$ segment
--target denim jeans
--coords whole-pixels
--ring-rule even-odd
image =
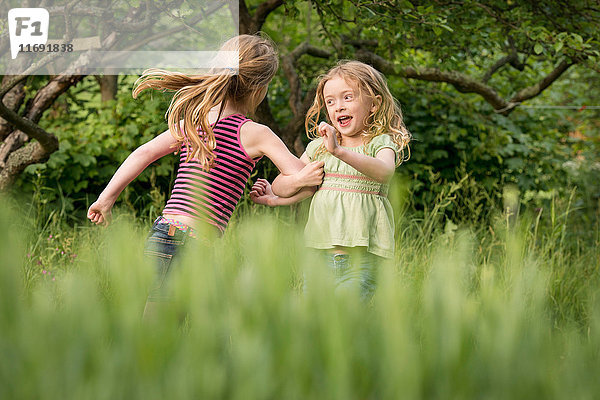
[[[365,251],[351,254],[339,254],[327,252],[323,252],[328,267],[334,276],[336,286],[336,290],[353,289],[359,288],[362,300],[369,300],[374,293],[376,286],[377,270],[383,259]]]
[[[165,290],[165,285],[168,276],[171,270],[175,265],[183,246],[189,238],[189,234],[167,223],[160,222],[160,216],[154,223],[149,234],[144,252],[144,255],[152,259],[156,267],[156,275],[148,296],[148,301],[164,301],[170,299]]]

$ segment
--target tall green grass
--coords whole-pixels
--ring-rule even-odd
[[[27,238],[22,217],[0,206],[0,320],[0,399],[335,399],[462,398],[510,399],[553,398],[595,398],[600,391],[600,305],[598,298],[600,257],[598,240],[579,247],[568,238],[568,211],[558,212],[548,228],[536,215],[514,217],[499,212],[494,225],[487,227],[459,228],[448,224],[443,228],[435,221],[412,220],[408,213],[398,213],[397,259],[380,267],[378,290],[371,302],[362,302],[358,292],[337,290],[317,258],[303,247],[301,228],[281,221],[281,215],[247,215],[237,221],[224,239],[208,246],[202,243],[189,247],[171,280],[173,301],[148,320],[141,319],[147,292],[152,280],[152,267],[142,257],[145,231],[121,218],[108,229],[79,227],[75,233],[60,231]],[[58,246],[77,257],[54,256]],[[35,262],[27,254],[37,242]]]

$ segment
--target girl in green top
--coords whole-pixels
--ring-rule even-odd
[[[385,78],[371,66],[355,61],[342,61],[319,80],[315,99],[306,117],[306,129],[311,140],[300,160],[312,165],[300,172],[318,174],[324,162],[324,178],[313,197],[305,230],[306,246],[322,251],[334,272],[339,286],[354,286],[358,283],[364,296],[370,296],[375,286],[376,265],[384,258],[392,258],[394,254],[394,225],[392,207],[387,197],[389,182],[397,165],[404,161],[411,135],[404,125],[400,108],[389,91]],[[250,194],[254,202],[272,206],[289,204],[306,196],[299,193],[301,177],[280,175],[275,180],[272,187],[263,179],[258,180]],[[322,110],[326,110],[327,122],[318,123]]]

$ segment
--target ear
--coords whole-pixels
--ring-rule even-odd
[[[381,95],[376,95],[373,100],[373,103],[371,108],[370,111],[372,113],[376,112],[380,105],[381,105],[382,97]]]

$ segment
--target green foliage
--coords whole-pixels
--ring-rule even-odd
[[[16,184],[17,188],[25,193],[44,192],[43,201],[56,207],[66,207],[66,211],[84,211],[106,185],[118,167],[135,148],[167,129],[164,114],[168,106],[168,98],[160,93],[143,93],[137,101],[130,96],[134,77],[121,77],[117,99],[101,105],[97,86],[93,78],[89,77],[72,93],[59,99],[41,122],[41,126],[59,138],[60,147],[46,163],[30,165]],[[142,213],[155,213],[169,189],[175,157],[164,157],[145,170],[128,189],[122,198],[128,205]]]
[[[508,118],[492,112],[486,104],[475,97],[466,98],[462,95],[446,90],[435,90],[422,83],[406,87],[401,82],[391,81],[392,89],[401,101],[406,122],[414,137],[411,147],[411,159],[397,169],[397,173],[408,178],[414,206],[418,211],[436,206],[440,194],[454,183],[461,182],[454,194],[454,199],[445,210],[446,215],[455,222],[478,221],[488,224],[490,215],[489,210],[500,205],[502,189],[508,183],[515,183],[521,191],[532,194],[554,190],[561,196],[568,195],[569,173],[566,162],[572,160],[575,154],[570,142],[563,140],[574,126],[567,120],[560,121],[559,115],[533,109],[519,109]],[[532,197],[526,197],[525,201],[532,201]],[[416,98],[413,93],[422,94]],[[531,206],[541,206],[537,202]]]
[[[489,78],[489,84],[507,99],[518,90],[538,82],[562,60],[577,60],[582,65],[573,67],[539,97],[524,104],[507,117],[494,113],[490,105],[474,94],[462,94],[449,84],[404,80],[394,75],[388,76],[391,90],[402,104],[407,125],[414,135],[411,160],[397,169],[412,195],[411,206],[420,213],[431,209],[454,188],[448,205],[443,208],[444,217],[455,223],[470,221],[490,223],[490,210],[500,205],[503,187],[510,182],[518,185],[525,205],[531,208],[548,208],[552,198],[567,196],[572,185],[578,187],[574,204],[592,213],[596,210],[600,187],[593,176],[597,168],[591,160],[599,159],[597,112],[589,110],[573,117],[571,111],[527,109],[530,104],[597,104],[598,75],[590,67],[599,45],[598,30],[592,25],[597,11],[587,18],[583,4],[574,4],[566,10],[557,1],[546,2],[543,7],[520,1],[503,4],[482,4],[478,2],[353,2],[329,1],[289,2],[269,15],[264,27],[284,55],[306,40],[317,47],[332,50],[333,56],[328,60],[302,54],[296,67],[305,94],[314,86],[318,76],[332,66],[338,58],[355,58],[357,42],[398,65],[432,66],[447,71],[457,71],[479,79],[502,57],[516,50],[524,71],[508,63]],[[60,148],[47,163],[30,166],[17,183],[17,190],[42,198],[48,209],[77,219],[106,184],[118,166],[131,151],[166,128],[163,118],[169,100],[161,93],[145,93],[136,101],[129,96],[134,77],[121,77],[117,102],[100,106],[99,90],[93,79],[87,78],[76,89],[61,97],[41,121],[41,126],[59,136]],[[175,157],[166,157],[148,169],[122,194],[120,201],[134,214],[152,216],[160,210],[167,196],[175,164]],[[293,117],[289,105],[289,85],[281,71],[270,85],[268,97],[272,113],[281,128]],[[276,170],[268,161],[258,164],[256,176],[276,177]],[[46,82],[44,77],[31,77],[26,85],[30,97]],[[262,2],[252,0],[247,6],[253,13]],[[182,2],[179,11],[190,11],[187,2]],[[217,37],[207,37],[200,41],[215,41]],[[247,197],[242,200],[243,207],[250,205]]]
[[[543,7],[519,1],[502,4],[482,4],[478,2],[353,2],[325,0],[312,2],[309,9],[304,2],[293,2],[293,15],[282,12],[272,14],[264,28],[287,53],[304,41],[332,51],[334,56],[327,60],[306,56],[299,58],[297,70],[305,92],[314,86],[318,75],[326,71],[340,58],[356,58],[358,47],[363,47],[399,66],[434,67],[443,71],[457,71],[480,81],[496,62],[514,51],[518,56],[515,63],[505,65],[489,77],[488,83],[504,98],[509,98],[521,89],[538,83],[563,60],[580,62],[581,66],[573,67],[539,97],[524,104],[580,104],[581,98],[588,99],[587,104],[597,104],[593,83],[599,75],[590,69],[600,45],[600,38],[594,22],[598,20],[598,10],[588,10],[582,2],[565,9],[560,2],[546,2]],[[452,185],[461,182],[444,214],[454,222],[470,221],[490,222],[489,210],[500,205],[502,189],[507,183],[515,183],[524,195],[522,199],[530,208],[548,207],[551,192],[558,196],[568,196],[570,185],[586,185],[594,179],[585,172],[588,161],[598,158],[599,147],[591,141],[598,137],[598,125],[568,117],[573,112],[518,108],[507,117],[494,113],[491,106],[476,95],[459,93],[460,89],[447,84],[406,80],[390,75],[388,79],[392,92],[402,105],[407,125],[414,135],[411,160],[397,169],[410,187],[414,208],[421,212],[437,205],[435,201]],[[271,89],[274,100],[269,102],[282,127],[289,119],[287,84],[283,78],[277,76]],[[592,208],[599,186],[595,183],[592,190],[576,191],[581,200]],[[577,147],[584,147],[586,155],[579,173],[575,173],[568,163],[583,154]],[[569,137],[586,125],[590,131],[587,139],[578,141]]]

